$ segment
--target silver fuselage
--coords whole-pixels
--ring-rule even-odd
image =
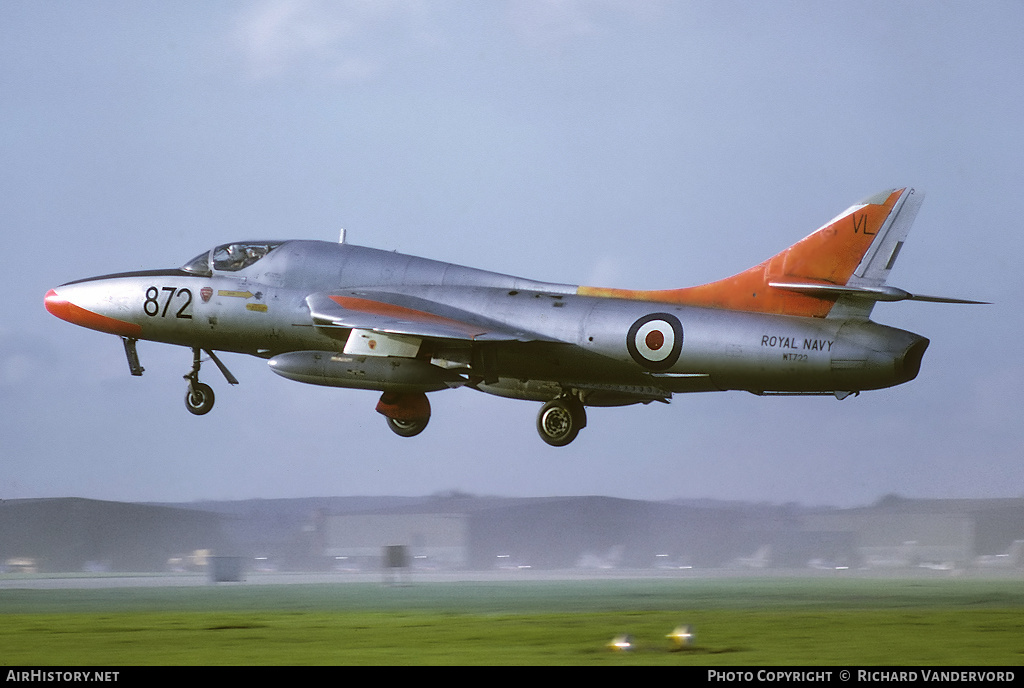
[[[480,391],[523,399],[547,400],[562,390],[575,389],[588,405],[615,405],[670,397],[672,393],[740,389],[757,393],[840,394],[892,386],[915,378],[928,341],[920,336],[866,320],[784,316],[636,300],[577,295],[577,286],[542,282],[360,246],[299,240],[284,242],[252,265],[240,270],[217,270],[211,257],[209,275],[174,269],[108,275],[65,284],[53,290],[60,300],[94,315],[73,322],[121,336],[202,349],[244,353],[269,359],[290,352],[344,352],[350,331],[316,326],[306,299],[311,293],[378,291],[438,303],[540,336],[533,341],[426,339],[415,356],[444,369],[462,371]],[[644,365],[629,342],[637,325],[645,316],[666,316],[679,327],[670,366]],[[339,386],[387,390],[384,383],[302,380]]]

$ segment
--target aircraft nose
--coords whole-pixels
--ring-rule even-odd
[[[44,300],[44,304],[47,311],[56,317],[74,323],[73,304],[61,295],[54,289],[50,289],[46,294]]]
[[[44,298],[44,305],[47,311],[56,317],[71,323],[94,330],[129,337],[140,337],[142,327],[136,324],[109,317],[81,305],[90,301],[87,293],[76,293],[82,290],[65,285],[48,291]]]

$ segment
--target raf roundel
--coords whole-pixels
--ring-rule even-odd
[[[627,348],[632,358],[641,366],[651,371],[662,371],[671,368],[679,358],[683,341],[683,329],[677,317],[666,313],[653,313],[638,319],[629,329],[626,340]]]

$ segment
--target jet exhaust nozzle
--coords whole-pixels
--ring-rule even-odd
[[[916,378],[920,370],[924,354],[930,342],[927,338],[919,337],[916,341],[907,348],[897,363],[897,373],[900,377],[899,383],[901,384],[912,380]]]

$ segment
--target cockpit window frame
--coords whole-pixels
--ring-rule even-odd
[[[210,264],[214,272],[237,272],[251,266],[268,255],[284,242],[264,241],[243,241],[241,242],[232,242],[215,247],[210,253]],[[225,257],[219,257],[223,250]]]
[[[284,243],[284,241],[239,241],[219,245],[197,256],[183,265],[180,269],[186,272],[201,276],[211,276],[217,272],[236,272],[246,269],[268,255]]]

